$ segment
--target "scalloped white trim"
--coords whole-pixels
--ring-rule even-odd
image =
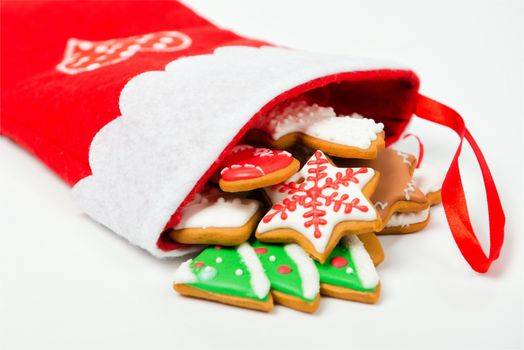
[[[157,241],[167,222],[199,180],[248,121],[269,102],[286,91],[316,79],[344,72],[396,69],[408,69],[402,66],[381,61],[305,52],[275,47],[229,47],[221,47],[211,54],[184,57],[171,61],[164,70],[147,71],[137,75],[129,80],[120,93],[119,104],[121,115],[101,128],[90,143],[89,163],[92,174],[79,181],[73,188],[75,200],[88,215],[130,241],[157,256],[181,255],[181,251],[165,252],[157,248]],[[198,139],[206,142],[194,142]]]

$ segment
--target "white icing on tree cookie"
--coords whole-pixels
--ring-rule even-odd
[[[250,284],[253,290],[258,297],[262,299],[269,293],[270,287],[270,282],[266,275],[263,267],[255,252],[251,246],[247,243],[244,243],[238,247],[237,251],[241,257],[244,263],[248,269],[251,276]]]
[[[319,274],[316,265],[306,252],[297,244],[286,244],[284,248],[288,256],[294,261],[297,266],[300,277],[302,281],[302,288],[304,297],[310,299],[314,299],[319,292],[320,285],[319,284]]]
[[[191,267],[192,259],[189,259],[181,264],[177,270],[176,270],[174,278],[174,282],[180,284],[185,284],[196,283],[198,280],[196,276],[191,269]]]
[[[186,228],[228,227],[239,227],[244,225],[250,220],[260,207],[260,202],[250,199],[239,198],[228,196],[218,195],[214,192],[206,196],[196,195],[192,202],[185,207],[182,212],[182,217],[179,223],[175,228],[175,230]]]
[[[265,119],[261,121],[257,127],[267,133],[275,140],[291,133],[298,132],[326,141],[352,147],[365,149],[370,147],[372,141],[377,140],[377,134],[383,131],[383,124],[356,114],[349,116],[337,116],[332,107],[322,107],[315,104],[309,105],[304,101],[296,101],[284,107],[278,107],[272,110]]]
[[[374,264],[369,254],[365,248],[363,244],[356,235],[349,235],[351,236],[346,236],[341,239],[342,244],[350,251],[356,269],[359,275],[359,278],[364,288],[373,288],[377,286],[379,282],[379,277]]]

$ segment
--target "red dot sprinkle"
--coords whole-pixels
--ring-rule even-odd
[[[279,266],[277,270],[279,272],[277,273],[284,274],[288,274],[293,271],[292,270],[289,266],[285,265],[280,265],[282,266]]]
[[[204,266],[204,263],[199,261],[200,262],[195,262],[194,266],[197,268],[200,268]]]
[[[218,250],[222,249],[222,246],[218,245],[215,245],[214,248]]]
[[[347,259],[341,256],[334,256],[330,261],[330,263],[333,267],[338,268],[342,268],[348,265],[348,263]]]
[[[264,247],[259,247],[254,249],[257,254],[264,254],[268,252],[268,249]]]

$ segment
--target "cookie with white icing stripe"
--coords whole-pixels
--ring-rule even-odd
[[[369,160],[337,158],[335,161],[339,166],[360,166],[373,168],[381,174],[379,183],[371,198],[382,220],[383,225],[386,226],[392,215],[396,213],[411,212],[418,212],[429,208],[429,203],[424,194],[418,187],[412,178],[416,165],[416,158],[412,155],[392,149],[384,149],[379,152],[376,159]]]
[[[205,249],[195,258],[182,263],[175,274],[173,288],[182,295],[215,301],[226,304],[263,311],[270,311],[274,305],[270,291],[270,283],[265,273],[261,263],[252,247],[247,242],[237,247],[210,246]]]
[[[295,144],[299,143],[334,156],[369,159],[375,158],[379,150],[384,148],[384,139],[383,124],[356,114],[349,116],[337,116],[332,107],[322,107],[316,104],[311,105],[304,101],[294,101],[276,107],[266,115],[248,135],[251,140],[260,140],[269,144],[273,148],[286,149]]]
[[[234,192],[247,191],[272,185],[279,183],[285,180],[295,173],[300,168],[300,163],[289,152],[281,150],[273,150],[266,148],[260,148],[242,144],[236,146],[224,160],[221,167],[219,185],[222,190],[228,192]]]
[[[340,242],[330,255],[326,263],[322,264],[316,262],[319,273],[320,281],[320,294],[328,296],[366,303],[376,303],[380,295],[380,284],[378,274],[371,258],[364,246],[356,235],[343,237]]]
[[[191,203],[190,203],[182,210],[181,219],[177,226],[170,233],[170,237],[177,242],[192,244],[205,244],[238,245],[248,240],[255,229],[259,221],[263,214],[263,208],[262,203],[253,199],[241,198],[237,196],[228,194],[221,194],[216,191],[203,195],[197,194]]]
[[[296,244],[267,244],[256,240],[252,245],[260,260],[271,285],[271,291],[274,302],[300,311],[312,313],[317,310],[320,298],[319,291],[319,275],[314,262],[304,250]]]
[[[377,186],[379,174],[370,168],[338,168],[332,165],[328,158],[320,151],[316,151],[299,172],[285,182],[264,189],[266,195],[272,204],[271,208],[259,223],[256,233],[257,239],[264,242],[288,243],[293,242],[298,244],[315,259],[323,263],[343,235],[372,232],[380,228],[381,224],[380,218],[369,199]]]

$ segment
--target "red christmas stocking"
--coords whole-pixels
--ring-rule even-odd
[[[389,144],[401,135],[413,113],[453,128],[470,142],[479,157],[490,200],[492,243],[490,257],[485,257],[470,226],[455,158],[442,191],[443,202],[450,226],[465,257],[475,270],[485,271],[498,255],[502,242],[504,219],[495,187],[480,151],[455,114],[442,117],[442,111],[418,95],[419,80],[409,68],[379,61],[316,54],[275,47],[263,42],[244,38],[216,27],[177,2],[102,1],[81,2],[2,2],[2,117],[1,132],[29,150],[72,186],[77,202],[88,215],[130,241],[157,256],[177,256],[192,248],[173,242],[161,232],[179,222],[181,209],[217,169],[220,162],[261,115],[280,102],[303,95],[316,102],[333,106],[341,114],[359,113],[384,123]]]

